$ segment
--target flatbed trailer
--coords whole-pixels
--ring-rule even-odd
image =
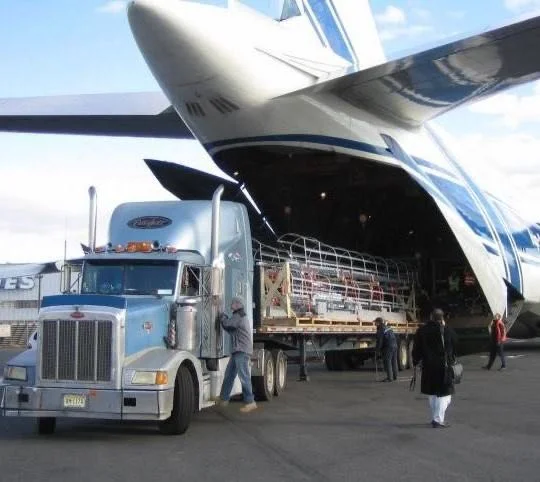
[[[398,337],[398,364],[401,371],[411,366],[412,337],[419,326],[415,301],[416,272],[406,263],[388,260],[329,246],[312,238],[290,234],[278,239],[277,247],[255,242],[255,275],[254,290],[258,286],[254,315],[254,344],[268,353],[279,350],[298,350],[300,360],[299,380],[308,380],[307,359],[310,352],[323,355],[328,370],[355,369],[374,354],[377,328],[374,319],[382,316]],[[277,371],[274,375],[277,381],[283,375]]]

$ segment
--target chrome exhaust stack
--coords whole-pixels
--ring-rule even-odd
[[[211,266],[214,266],[216,264],[218,256],[219,235],[220,219],[220,209],[221,197],[223,193],[224,189],[224,185],[220,185],[215,191],[212,198],[212,215],[211,238]]]
[[[95,186],[91,186],[88,191],[90,200],[89,213],[89,221],[88,246],[91,253],[95,253],[96,241],[97,215],[97,194]]]
[[[219,360],[223,355],[223,335],[219,326],[216,322],[217,318],[223,307],[224,295],[224,262],[223,258],[219,253],[220,208],[221,198],[224,191],[224,186],[220,185],[215,191],[212,198],[211,242],[210,251],[210,295],[211,301],[208,305],[208,311],[204,321],[209,324],[202,332],[207,335],[203,336],[201,351],[201,357],[207,359],[207,367],[211,373],[211,377],[216,378],[212,383],[215,391],[219,384],[217,378],[219,374]]]

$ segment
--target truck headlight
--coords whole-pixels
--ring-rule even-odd
[[[167,372],[163,371],[135,371],[133,375],[131,380],[131,384],[138,385],[164,385],[168,384],[168,376]]]
[[[27,381],[27,368],[23,366],[6,366],[4,370],[4,379],[9,380]]]

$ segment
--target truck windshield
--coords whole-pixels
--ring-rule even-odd
[[[135,262],[131,260],[124,262],[113,260],[108,262],[100,261],[87,261],[84,268],[81,294],[145,295],[173,295],[176,283],[178,264],[173,261],[147,261]]]

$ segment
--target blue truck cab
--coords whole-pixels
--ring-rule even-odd
[[[242,296],[250,307],[252,302],[253,262],[250,229],[246,208],[242,204],[220,201],[219,189],[211,201],[181,201],[126,203],[116,208],[110,221],[108,243],[84,257],[80,293],[45,297],[39,313],[38,349],[24,352],[7,363],[0,391],[0,411],[5,416],[37,417],[39,433],[53,433],[57,417],[68,417],[131,420],[155,420],[163,433],[182,433],[188,428],[193,412],[214,405],[213,399],[218,395],[230,350],[230,336],[215,323],[219,311],[228,309],[232,296]],[[238,382],[232,393],[241,393]],[[246,311],[253,324],[251,309]]]

